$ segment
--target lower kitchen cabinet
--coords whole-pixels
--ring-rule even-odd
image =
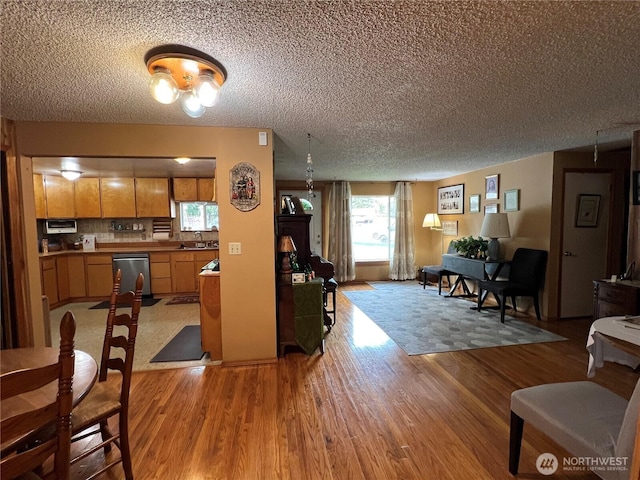
[[[67,301],[70,297],[70,292],[69,271],[68,258],[65,256],[56,257],[56,267],[58,290],[58,301]]]
[[[94,254],[86,256],[87,296],[92,297],[109,297],[113,287],[112,255],[100,255]]]
[[[41,259],[41,270],[42,288],[43,294],[47,296],[49,301],[49,305],[52,306],[59,302],[58,289],[58,280],[56,264],[56,260],[55,256],[50,258]]]
[[[171,270],[170,253],[150,253],[150,262],[151,290],[152,294],[166,294],[172,292],[171,277]]]
[[[70,298],[81,298],[87,296],[85,262],[85,255],[71,255],[67,258],[69,274],[68,276],[69,294]]]
[[[193,293],[197,291],[197,278],[194,269],[194,252],[181,252],[179,253],[171,253],[171,269],[172,291],[174,293]]]

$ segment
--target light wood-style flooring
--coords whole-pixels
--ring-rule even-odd
[[[585,344],[591,319],[563,321],[551,324],[551,330],[566,337],[568,341],[415,356],[408,356],[381,332],[377,326],[348,301],[341,291],[366,287],[341,285],[338,293],[338,322],[326,339],[326,351],[309,356],[294,351],[273,364],[242,367],[202,367],[134,373],[131,394],[130,427],[135,479],[190,480],[294,480],[399,479],[408,480],[513,479],[507,470],[510,395],[513,390],[535,384],[586,379],[587,359]],[[545,479],[534,467],[538,454],[552,452],[560,459],[567,454],[543,435],[525,426],[519,479]],[[605,364],[593,380],[628,399],[639,374],[618,364]],[[552,478],[597,479],[591,472],[564,474],[559,471]],[[74,470],[74,478],[80,478],[86,468],[102,461],[102,454]],[[124,479],[121,468],[117,467],[100,478]],[[422,294],[422,288],[416,281],[416,295]]]

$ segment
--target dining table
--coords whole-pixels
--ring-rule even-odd
[[[587,340],[586,348],[589,353],[589,358],[587,375],[590,379],[595,375],[596,369],[602,367],[605,361],[613,362],[631,367],[636,370],[640,365],[640,322],[640,317],[622,316],[612,316],[598,319],[592,323]]]
[[[58,362],[59,349],[51,347],[37,347],[35,348],[23,348],[0,350],[0,375],[24,369],[37,368]],[[58,394],[58,382],[52,382],[39,389],[3,400],[0,404],[0,419],[4,420],[34,408],[46,405]],[[96,381],[98,373],[98,366],[96,360],[90,355],[84,351],[74,350],[74,367],[72,400],[74,407],[85,398]],[[5,450],[7,446],[2,445],[1,450]]]

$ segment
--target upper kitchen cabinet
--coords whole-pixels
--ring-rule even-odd
[[[175,201],[184,202],[194,202],[198,201],[203,202],[210,202],[215,201],[214,178],[173,178],[173,192]]]
[[[175,206],[170,196],[169,183],[169,178],[135,178],[135,192],[137,217],[143,218],[146,217],[175,217]]]
[[[42,174],[34,174],[33,177],[34,190],[35,204],[35,211],[37,219],[43,219],[47,218],[46,213],[46,205],[44,184],[44,180]]]
[[[100,178],[100,193],[102,213],[102,218],[136,218],[136,195],[134,178]]]
[[[102,212],[100,200],[100,178],[80,178],[75,181],[75,195],[76,217],[79,218],[102,218]]]
[[[74,182],[58,176],[45,176],[44,181],[46,200],[46,214],[47,218],[75,218],[76,213],[75,208],[75,201]]]

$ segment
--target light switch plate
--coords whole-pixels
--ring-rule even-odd
[[[241,243],[239,242],[230,242],[229,245],[229,254],[232,255],[240,255],[241,253]]]
[[[268,142],[267,132],[259,132],[259,145],[262,146],[267,146]]]

